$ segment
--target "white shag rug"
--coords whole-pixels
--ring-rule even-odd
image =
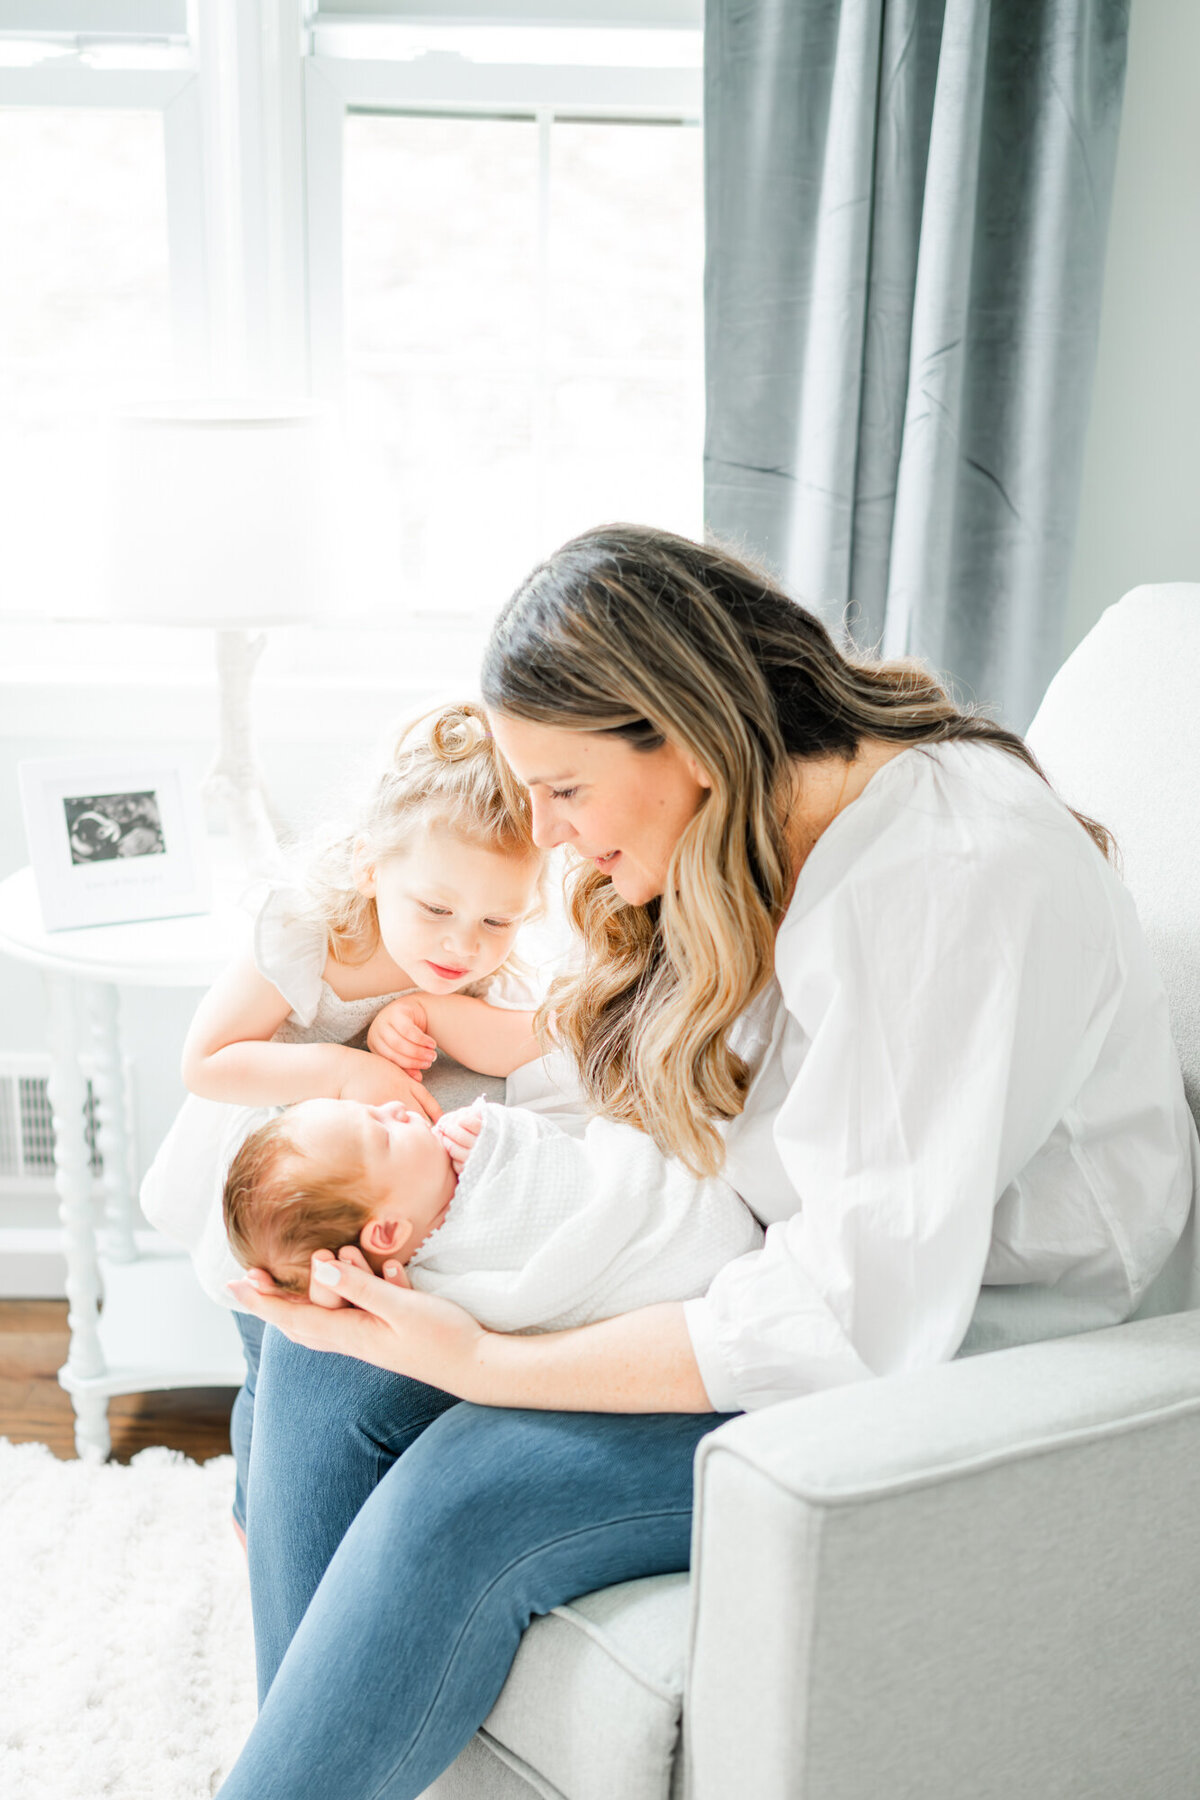
[[[126,1466],[59,1461],[41,1444],[14,1445],[0,1438],[0,1794],[10,1800],[211,1800],[235,1759],[255,1715],[251,1621],[245,1561],[230,1522],[234,1464],[228,1455],[198,1466],[179,1453],[156,1447],[142,1451]]]

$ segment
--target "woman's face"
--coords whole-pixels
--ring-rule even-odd
[[[562,729],[493,713],[490,720],[495,742],[516,776],[530,791],[535,841],[545,849],[565,844],[608,874],[617,893],[630,904],[642,905],[663,892],[670,858],[685,828],[703,802],[711,784],[695,760],[670,743],[651,751],[636,749],[626,739],[610,734]]]

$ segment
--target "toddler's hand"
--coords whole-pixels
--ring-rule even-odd
[[[443,1114],[433,1127],[434,1132],[446,1148],[456,1174],[460,1174],[482,1128],[484,1103],[482,1097],[468,1107],[457,1109]]]
[[[368,1030],[367,1044],[370,1051],[391,1061],[418,1081],[422,1079],[422,1071],[432,1065],[436,1055],[436,1042],[427,1030],[427,1018],[424,1007],[416,996],[409,996],[391,1002],[378,1013]]]

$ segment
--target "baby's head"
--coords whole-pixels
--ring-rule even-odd
[[[244,1268],[265,1268],[279,1285],[307,1293],[312,1252],[356,1243],[377,1274],[387,1261],[406,1262],[445,1216],[458,1183],[450,1156],[424,1116],[396,1102],[375,1106],[347,1100],[315,1099],[297,1104],[248,1135],[230,1166],[224,1188],[224,1219],[231,1247]]]
[[[499,757],[480,706],[466,703],[441,708],[404,732],[389,764],[360,810],[355,825],[316,857],[307,884],[326,920],[334,956],[346,962],[364,961],[380,944],[418,988],[435,994],[461,991],[489,978],[508,961],[520,925],[538,909],[544,858],[533,842],[528,797]]]

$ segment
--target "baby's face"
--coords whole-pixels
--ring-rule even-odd
[[[290,1134],[300,1154],[325,1168],[361,1167],[364,1197],[373,1216],[361,1239],[363,1251],[377,1272],[390,1256],[404,1263],[427,1236],[443,1222],[458,1181],[449,1155],[423,1115],[395,1102],[375,1106],[349,1100],[315,1099],[294,1105],[289,1114]]]

